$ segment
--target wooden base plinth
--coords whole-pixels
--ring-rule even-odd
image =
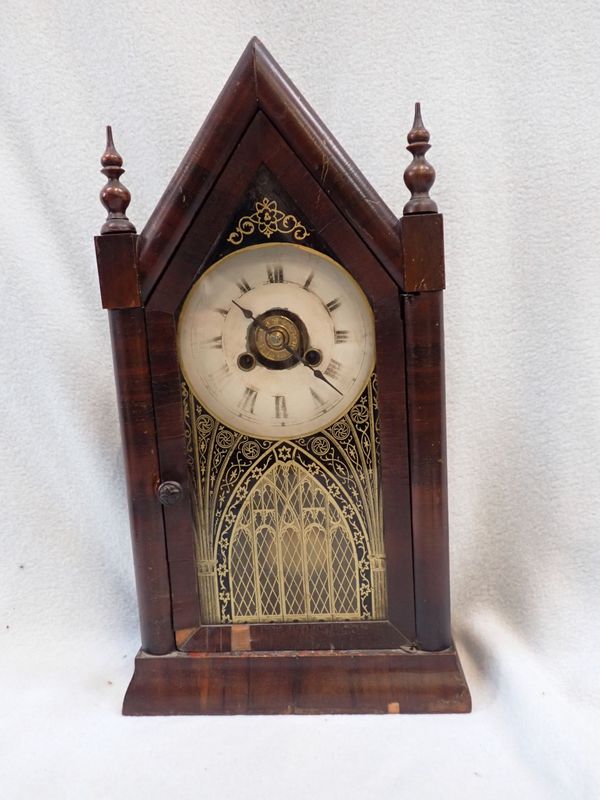
[[[418,652],[410,654],[399,651],[336,651],[205,653],[173,653],[163,656],[152,656],[140,651],[135,662],[135,672],[124,699],[123,710],[124,715],[246,714],[391,713],[462,713],[471,711],[471,698],[456,651],[452,649],[439,653]]]

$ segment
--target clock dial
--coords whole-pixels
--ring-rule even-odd
[[[224,258],[208,269],[192,287],[181,310],[178,326],[178,346],[182,372],[197,397],[214,416],[233,429],[257,437],[276,439],[302,436],[329,425],[348,410],[363,389],[374,367],[375,344],[373,312],[364,293],[348,272],[331,259],[311,249],[291,244],[269,244],[246,248]]]

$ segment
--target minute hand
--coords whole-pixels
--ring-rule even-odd
[[[324,382],[337,392],[341,397],[343,394],[335,385],[331,383],[319,369],[316,369],[306,361],[306,359],[300,356],[294,351],[286,345],[284,345],[284,349],[294,358],[297,363],[301,363],[307,367],[313,372],[314,376]],[[259,328],[268,333],[268,328],[264,325],[256,320],[251,310],[243,307],[233,299],[232,302],[244,315],[248,319],[250,319],[256,323]]]
[[[289,352],[299,361],[307,367],[312,371],[314,376],[324,382],[337,392],[341,396],[343,396],[343,392],[340,391],[335,385],[331,383],[319,369],[316,369],[311,365],[302,357],[297,356],[290,348],[286,347],[284,348]]]

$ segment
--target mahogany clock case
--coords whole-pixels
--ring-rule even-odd
[[[110,139],[102,162],[108,181],[101,195],[109,216],[96,245],[102,300],[109,313],[127,476],[142,645],[124,704],[125,714],[449,712],[470,710],[470,697],[450,632],[445,450],[442,295],[444,275],[442,221],[427,193],[435,175],[424,158],[429,138],[418,113],[408,141],[414,162],[405,175],[412,197],[398,222],[263,47],[255,38],[249,45],[140,236],[125,215],[130,195],[120,182],[123,164]],[[190,287],[209,266],[239,248],[231,235],[240,219],[253,215],[264,200],[301,223],[307,233],[301,244],[340,262],[367,295],[375,317],[383,514],[387,571],[387,620],[201,624],[201,617],[177,335],[177,318]],[[268,243],[295,244],[294,232],[284,226],[265,235],[257,226],[244,237],[243,247]]]

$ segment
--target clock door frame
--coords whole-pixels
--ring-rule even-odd
[[[176,481],[183,487],[183,502],[164,508],[174,626],[178,649],[190,652],[222,652],[243,647],[250,650],[393,648],[411,645],[415,639],[413,560],[405,380],[404,335],[401,304],[397,286],[264,114],[258,111],[186,233],[146,304],[146,314],[161,481]],[[192,284],[210,265],[223,256],[223,235],[234,229],[236,212],[259,170],[265,168],[293,202],[310,235],[302,244],[328,254],[345,267],[367,295],[375,315],[380,432],[383,517],[387,577],[388,609],[387,620],[226,624],[201,624],[197,586],[194,529],[186,453],[181,382],[176,343],[177,314]]]

